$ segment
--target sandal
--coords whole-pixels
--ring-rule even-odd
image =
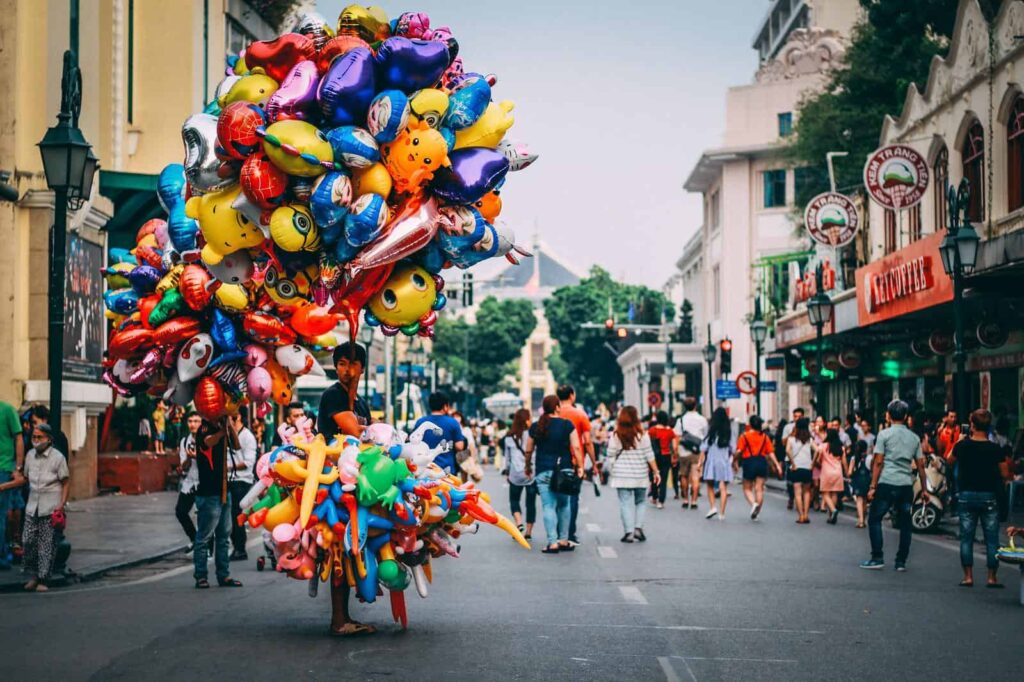
[[[195,581],[195,589],[210,589],[210,584],[208,580],[204,578],[205,579],[199,579]]]
[[[642,542],[646,541],[646,537],[642,528],[636,528],[634,531],[634,537],[637,541]]]
[[[570,544],[564,544],[566,545],[559,544],[559,551],[562,552],[571,552],[575,550],[574,546]]]
[[[223,580],[218,580],[218,587],[241,587],[244,585],[238,580],[230,577]]]
[[[561,550],[559,546],[552,547],[548,546],[541,550],[541,553],[550,554],[558,554]]]
[[[971,580],[971,582],[964,580],[963,580],[957,585],[960,587],[971,588],[975,585],[974,584]]]
[[[39,583],[38,579],[33,578],[26,583],[23,587],[24,591],[32,592],[36,591],[40,583]]]
[[[376,633],[376,628],[367,624],[352,621],[344,624],[340,629],[330,628],[330,635],[338,637],[352,637]]]
[[[986,588],[989,589],[1004,589],[1004,585],[1001,583],[995,582],[997,583],[986,583]]]

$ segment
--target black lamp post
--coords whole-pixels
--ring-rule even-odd
[[[767,326],[762,317],[762,313],[759,293],[755,298],[755,305],[754,316],[750,325],[751,336],[755,346],[755,356],[756,360],[755,365],[756,387],[755,394],[757,413],[763,416],[761,404],[761,357],[764,341],[766,340],[768,331]]]
[[[816,328],[816,347],[817,373],[815,384],[817,414],[827,419],[825,407],[825,396],[823,376],[823,327],[830,323],[833,315],[833,304],[830,298],[823,290],[823,266],[819,263],[815,271],[816,293],[807,303],[808,316],[810,321]]]
[[[637,378],[638,382],[638,410],[642,415],[644,412],[645,386],[649,385],[651,375],[646,360],[642,360],[638,370]]]
[[[49,302],[48,375],[50,385],[50,424],[59,431],[62,407],[63,353],[64,325],[67,213],[69,209],[78,210],[89,199],[98,161],[78,127],[78,121],[81,109],[81,76],[75,53],[69,50],[64,52],[61,88],[61,108],[56,125],[48,129],[42,140],[38,143],[48,187],[55,193],[54,220],[50,243]]]
[[[947,193],[949,228],[939,248],[944,270],[951,277],[954,287],[953,309],[955,330],[954,339],[955,348],[954,355],[955,367],[954,386],[957,414],[962,421],[969,411],[969,400],[965,367],[963,301],[963,278],[973,272],[976,262],[980,238],[968,219],[970,187],[967,180],[963,178],[957,190],[949,186]]]
[[[701,352],[707,365],[708,385],[708,398],[707,402],[709,416],[712,411],[714,396],[713,385],[712,366],[716,358],[717,352],[717,347],[711,342],[711,331],[710,324],[707,325],[707,343]]]

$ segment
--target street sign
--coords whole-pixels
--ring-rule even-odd
[[[741,397],[741,394],[735,382],[735,381],[727,379],[718,379],[716,382],[716,387],[715,391],[717,399],[721,400],[730,399],[737,399]]]
[[[777,381],[762,381],[760,384],[760,388],[761,392],[777,392],[778,388],[778,384]]]
[[[749,395],[756,393],[758,384],[755,372],[748,370],[742,372],[737,375],[735,382],[737,388],[741,393]]]
[[[656,391],[650,391],[647,397],[647,401],[649,406],[654,409],[658,409],[662,403],[662,397],[660,393]]]
[[[836,247],[844,246],[853,240],[858,230],[859,218],[856,208],[852,201],[844,195],[833,192],[826,192],[813,197],[804,210],[805,226],[810,236],[818,243],[825,246]]]
[[[780,355],[769,355],[764,358],[765,369],[772,370],[780,370],[785,369],[786,363],[785,355],[778,354]]]
[[[865,165],[863,173],[864,184],[871,199],[884,208],[898,210],[910,208],[920,202],[928,186],[929,178],[929,170],[927,162],[914,148],[904,145],[888,145],[873,152]]]

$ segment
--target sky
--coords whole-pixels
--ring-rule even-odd
[[[500,219],[514,229],[519,243],[529,245],[535,232],[567,263],[583,273],[597,263],[623,281],[660,288],[672,274],[685,242],[701,222],[701,197],[683,191],[682,185],[703,150],[720,145],[724,124],[725,90],[730,86],[752,82],[758,56],[750,46],[758,24],[769,8],[769,0],[629,0],[622,2],[575,0],[417,0],[400,4],[378,3],[392,19],[407,9],[429,13],[432,27],[449,25],[459,43],[466,70],[497,75],[493,99],[515,101],[515,123],[507,137],[528,144],[540,157],[531,167],[510,175],[502,191],[503,211]],[[317,0],[317,10],[333,25],[347,1]],[[477,278],[487,277],[499,263],[480,265]]]

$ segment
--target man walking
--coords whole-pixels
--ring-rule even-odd
[[[467,439],[460,424],[451,414],[451,402],[446,393],[439,391],[435,391],[428,397],[428,405],[431,413],[420,418],[415,424],[413,430],[425,423],[430,423],[440,428],[440,433],[434,430],[428,430],[423,436],[423,442],[432,449],[441,446],[443,451],[434,459],[434,463],[449,474],[459,476],[460,472],[457,461],[456,453],[465,450],[467,446]]]
[[[21,479],[23,475],[24,459],[25,452],[21,424],[17,413],[13,406],[6,402],[0,400],[0,570],[10,570],[12,558],[6,538],[7,534],[7,516],[13,494],[22,495],[20,490],[5,489],[3,484]]]
[[[241,587],[242,583],[230,577],[229,560],[229,540],[232,520],[227,475],[227,447],[239,449],[237,428],[230,418],[226,417],[215,423],[204,420],[197,434],[198,451],[196,461],[199,481],[196,492],[198,531],[193,553],[195,588],[200,589],[209,589],[207,558],[209,541],[213,537],[215,544],[215,565],[218,585],[222,587]]]
[[[230,561],[243,561],[248,559],[246,548],[247,536],[245,526],[236,522],[240,512],[240,503],[255,482],[254,470],[257,458],[257,443],[254,435],[245,425],[245,413],[243,407],[239,413],[230,417],[233,429],[236,430],[239,448],[229,448],[229,458],[228,485],[231,498],[231,514],[232,524],[231,539],[233,550]]]
[[[563,384],[556,389],[556,394],[560,402],[559,416],[572,422],[586,456],[590,459],[594,475],[598,475],[598,468],[592,436],[592,426],[589,418],[584,411],[575,405],[576,396],[574,387],[568,384]],[[577,531],[577,519],[579,507],[579,493],[570,496],[570,519],[568,540],[571,545],[578,546],[579,542]]]
[[[684,398],[684,413],[676,423],[675,429],[679,439],[680,449],[686,452],[679,457],[679,475],[682,481],[682,508],[696,510],[700,481],[700,472],[698,464],[700,457],[700,445],[706,437],[709,429],[708,420],[697,411],[697,399],[691,395]]]
[[[187,435],[180,440],[179,447],[179,468],[180,472],[179,493],[175,508],[175,516],[189,539],[189,545],[188,552],[193,551],[197,531],[190,515],[195,502],[196,490],[199,484],[197,459],[198,447],[196,436],[202,424],[202,417],[197,412],[190,412],[186,420],[188,431]]]
[[[299,420],[305,417],[305,410],[304,405],[300,402],[292,402],[285,407],[285,423],[291,427],[295,427]],[[283,441],[279,433],[275,430],[272,440],[272,445],[275,447],[282,445]],[[331,439],[327,439],[329,443]],[[329,387],[328,391],[332,390]]]
[[[894,400],[886,407],[891,425],[879,433],[875,442],[871,484],[867,496],[870,506],[868,524],[872,558],[859,564],[862,569],[879,570],[884,567],[882,519],[890,509],[896,510],[900,536],[894,570],[901,572],[905,571],[912,537],[913,475],[912,466],[916,460],[920,480],[922,501],[927,504],[929,500],[925,463],[920,440],[906,425],[909,409],[908,404],[900,400]]]

